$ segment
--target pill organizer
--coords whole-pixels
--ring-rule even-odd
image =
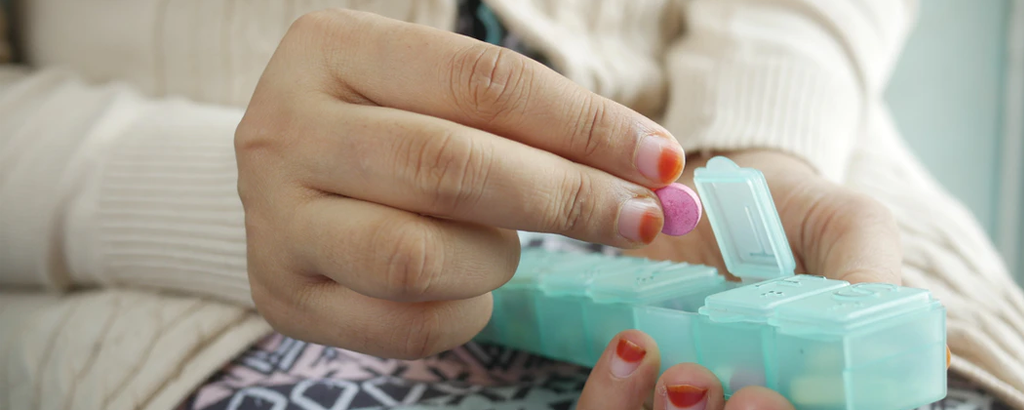
[[[746,386],[757,385],[771,388],[789,399],[797,409],[895,410],[916,408],[943,399],[947,393],[945,308],[925,290],[878,283],[856,284],[809,275],[794,275],[796,263],[763,175],[757,169],[741,168],[725,157],[716,157],[695,172],[695,184],[729,272],[743,281],[728,281],[713,267],[634,258],[525,249],[514,277],[495,292],[492,319],[476,339],[586,366],[594,366],[611,339],[622,330],[639,329],[658,342],[663,370],[682,362],[701,363],[720,379],[726,397]]]

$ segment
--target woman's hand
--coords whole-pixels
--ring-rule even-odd
[[[250,282],[256,307],[277,331],[296,338],[385,357],[417,358],[468,342],[487,322],[491,312],[491,291],[508,281],[517,265],[521,247],[514,229],[556,233],[592,242],[632,249],[653,240],[663,225],[662,211],[652,191],[679,178],[685,159],[678,143],[660,126],[620,105],[589,92],[543,66],[520,55],[455,34],[357,12],[327,11],[307,15],[295,23],[282,41],[260,81],[236,135],[240,196],[245,209]]]
[[[797,272],[819,275],[852,282],[883,282],[900,285],[902,256],[900,234],[894,218],[885,206],[865,195],[827,181],[819,176],[804,162],[790,155],[778,152],[755,150],[723,154],[742,167],[756,168],[764,173],[797,262]],[[718,267],[721,272],[726,272],[719,248],[707,218],[702,218],[696,229],[686,236],[676,237],[661,236],[646,248],[625,252],[634,256],[699,263]],[[704,166],[707,158],[690,157],[680,182],[693,187],[694,169]]]
[[[629,330],[621,333],[612,340],[591,373],[577,404],[578,410],[637,410],[650,407],[656,410],[790,410],[794,407],[778,393],[762,387],[746,387],[738,391],[726,402],[723,397],[722,383],[707,369],[694,363],[679,364],[669,368],[659,379],[660,357],[655,341],[644,333],[636,330]]]

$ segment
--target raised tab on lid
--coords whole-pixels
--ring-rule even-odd
[[[713,267],[670,262],[659,262],[650,264],[629,274],[606,276],[594,280],[589,291],[590,296],[593,301],[599,303],[641,303],[655,300],[666,297],[677,296],[718,284],[724,280]]]
[[[767,322],[779,307],[803,298],[845,287],[849,284],[848,282],[828,279],[819,276],[803,275],[796,275],[789,277],[778,278],[732,289],[727,291],[708,296],[704,306],[699,309],[699,313],[706,315],[712,320],[718,322]]]
[[[539,288],[548,295],[581,296],[586,295],[588,287],[592,281],[598,278],[611,275],[624,275],[651,263],[645,259],[630,257],[620,257],[602,256],[596,258],[588,259],[588,264],[567,269],[562,272],[543,275],[539,278],[538,283]]]
[[[755,169],[740,167],[726,157],[713,157],[705,166],[696,170],[694,181],[722,254],[725,263],[730,273],[741,278],[766,279],[793,275],[796,264],[780,219],[763,174]]]
[[[787,331],[802,332],[842,333],[861,325],[905,314],[909,312],[932,307],[936,302],[927,290],[899,286],[883,283],[860,283],[802,299],[780,307],[771,323]]]

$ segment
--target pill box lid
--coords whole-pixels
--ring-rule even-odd
[[[776,309],[789,303],[821,293],[827,293],[850,285],[847,281],[831,280],[820,276],[804,275],[797,275],[788,277],[782,277],[736,288],[708,296],[705,300],[705,304],[697,311],[715,322],[768,322],[770,318],[774,316]]]
[[[627,274],[605,276],[594,279],[587,293],[595,303],[621,303],[640,304],[657,301],[665,298],[676,297],[703,290],[710,286],[717,286],[725,280],[713,267],[665,261],[666,262],[648,262]]]
[[[769,323],[788,333],[811,333],[842,334],[850,332],[855,328],[878,323],[916,311],[937,307],[938,303],[927,290],[893,285],[884,283],[859,283],[794,301],[779,307]]]
[[[552,252],[539,249],[526,249],[522,251],[519,264],[516,271],[513,276],[504,286],[506,288],[519,288],[535,286],[539,277],[553,268],[562,265],[570,263],[577,259],[569,257],[573,255],[556,252]]]
[[[695,171],[694,181],[723,257],[726,267],[730,273],[744,279],[763,280],[794,275],[796,263],[766,181],[762,173],[756,169],[740,167],[728,158],[716,156]]]
[[[589,285],[595,280],[602,277],[614,275],[626,275],[652,263],[646,259],[631,257],[622,257],[603,256],[587,259],[588,262],[555,274],[542,275],[538,281],[538,287],[548,296],[586,296]]]

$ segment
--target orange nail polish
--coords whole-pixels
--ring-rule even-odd
[[[946,348],[947,356],[947,369],[950,367],[951,363],[951,352],[947,344]]]
[[[639,236],[642,242],[646,244],[651,243],[662,229],[662,219],[656,212],[644,212],[640,219],[639,230]]]
[[[674,407],[684,409],[693,407],[704,400],[707,393],[707,389],[689,385],[676,385],[667,387],[667,395],[669,400]]]
[[[658,166],[658,171],[663,183],[673,183],[680,175],[683,168],[683,160],[679,152],[667,147],[662,149],[659,157]]]
[[[655,200],[650,198],[636,197],[628,200],[623,203],[619,211],[618,223],[617,221],[619,234],[630,241],[646,244],[654,240],[662,228],[663,218]]]
[[[616,349],[616,353],[620,359],[628,363],[632,363],[641,361],[647,353],[645,349],[638,345],[624,338],[619,340]]]

